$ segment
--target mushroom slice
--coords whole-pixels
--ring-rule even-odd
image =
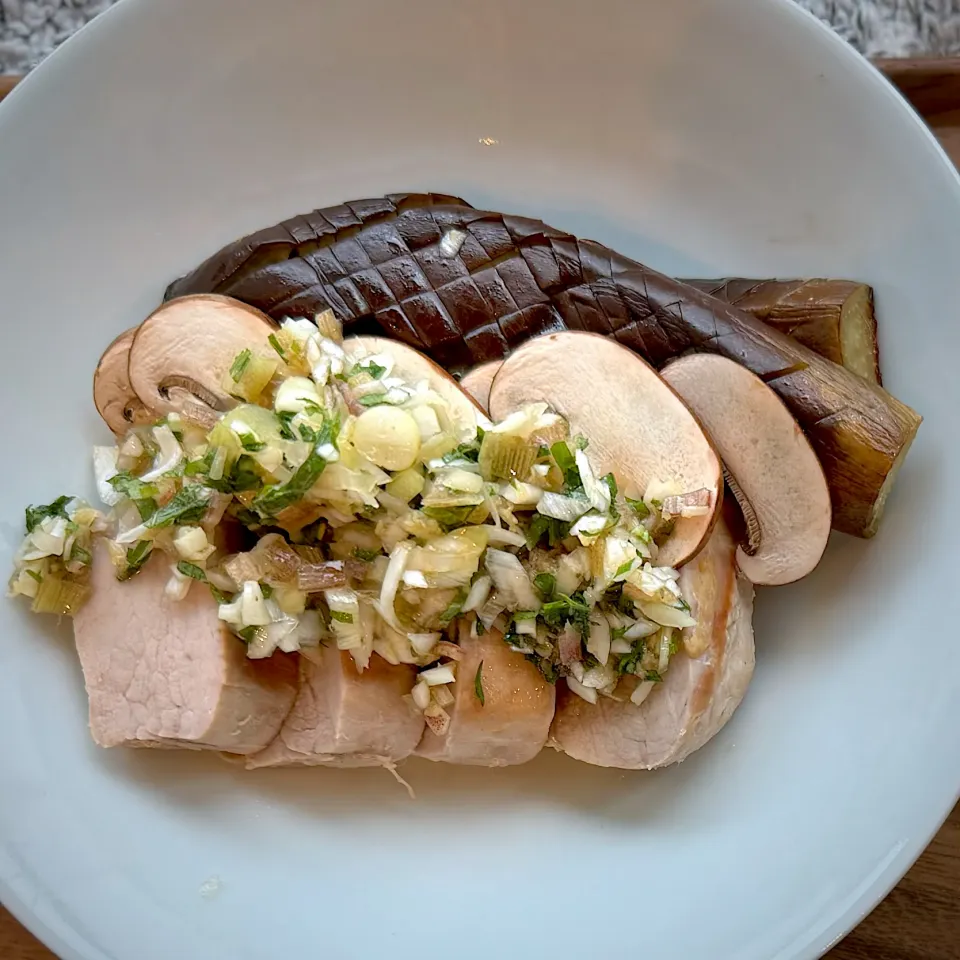
[[[572,432],[589,438],[589,457],[598,476],[612,471],[622,486],[644,493],[652,482],[669,485],[677,494],[706,490],[709,496],[708,508],[697,516],[681,516],[659,553],[658,564],[677,567],[691,559],[704,545],[715,523],[722,497],[722,474],[719,458],[696,418],[672,389],[636,354],[607,337],[581,332],[562,332],[533,339],[504,361],[493,382],[490,397],[490,417],[498,421],[525,404],[541,400],[567,419]]]
[[[831,525],[831,502],[824,473],[813,449],[785,405],[769,387],[747,369],[724,357],[702,354],[683,357],[665,366],[661,375],[689,405],[709,433],[732,480],[731,486],[743,511],[752,542],[737,549],[738,566],[753,583],[769,585],[785,584],[799,579],[814,570],[826,547]]]
[[[439,735],[427,728],[415,754],[437,762],[495,767],[524,763],[534,758],[545,744],[554,714],[555,689],[525,657],[508,647],[499,631],[489,630],[480,636],[472,637],[469,623],[464,620],[459,623],[460,658],[457,664],[457,679],[453,687],[454,702],[448,709],[450,722],[445,734]]]
[[[493,381],[502,365],[502,361],[491,361],[479,365],[467,372],[460,380],[460,386],[466,392],[485,410],[489,408],[489,399]]]
[[[391,368],[383,376],[386,381],[396,376],[411,386],[425,385],[441,397],[447,405],[454,420],[452,426],[456,434],[463,440],[475,437],[478,417],[485,412],[472,397],[466,393],[452,376],[426,356],[414,348],[390,339],[368,336],[359,336],[346,339],[343,344],[344,351],[353,363],[361,363],[366,359],[389,358]]]
[[[215,410],[231,409],[237,402],[222,389],[222,380],[236,358],[245,348],[258,352],[270,352],[268,337],[276,327],[265,314],[234,299],[218,295],[205,294],[187,296],[169,301],[152,313],[137,330],[130,349],[129,374],[133,389],[146,406],[163,414],[174,411],[180,412],[196,400]]]
[[[120,437],[132,426],[150,422],[156,418],[135,393],[130,381],[128,371],[128,359],[137,328],[132,328],[119,335],[105,350],[99,361],[94,375],[93,396],[96,409],[109,428]]]
[[[557,694],[557,710],[551,733],[551,744],[573,758],[593,765],[626,769],[653,769],[682,761],[718,733],[742,701],[754,672],[755,656],[752,622],[753,585],[736,570],[735,543],[724,520],[719,520],[704,550],[680,572],[680,585],[698,625],[684,631],[682,647],[672,661],[662,683],[657,683],[639,704],[632,702],[640,682],[636,677],[624,678],[616,700],[600,696],[596,704],[588,703],[561,684]]]

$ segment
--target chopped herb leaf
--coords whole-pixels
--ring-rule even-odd
[[[142,522],[146,522],[158,510],[158,504],[156,500],[152,498],[133,500]]]
[[[27,569],[27,574],[33,578],[36,582],[41,583],[43,579],[42,575],[36,571]]]
[[[125,580],[129,579],[141,570],[143,566],[149,558],[152,552],[153,546],[152,541],[139,541],[126,551],[126,568],[121,575],[117,576],[119,580]]]
[[[296,415],[296,413],[289,411],[283,411],[277,414],[280,425],[280,433],[282,438],[289,440],[296,440],[297,436],[293,430],[291,422]]]
[[[623,563],[617,570],[614,576],[617,577],[622,576],[630,572],[633,566],[633,562],[634,561],[630,560]]]
[[[618,486],[614,474],[611,472],[601,478],[601,482],[606,484],[610,492],[611,500],[615,502],[618,494]]]
[[[177,563],[177,570],[183,575],[198,581],[206,581],[206,573],[202,568],[194,564],[182,560]]]
[[[628,628],[626,627],[617,627],[611,629],[611,641],[623,638]]]
[[[514,612],[513,617],[515,621],[534,620],[536,619],[538,615],[537,611],[531,611],[518,611]]]
[[[109,483],[121,494],[135,500],[152,498],[158,496],[159,488],[151,483],[145,483],[138,478],[133,476],[128,471],[122,471],[109,479]]]
[[[485,696],[482,681],[482,675],[483,661],[481,660],[478,666],[475,676],[474,687],[475,695],[480,702],[482,707],[485,706]]]
[[[642,520],[647,518],[650,514],[650,510],[649,507],[643,499],[634,499],[627,497],[626,501],[638,518]]]
[[[465,507],[446,508],[436,507],[425,507],[420,511],[427,517],[434,520],[447,531],[466,524],[470,515],[476,507],[470,506]]]
[[[477,636],[482,636],[486,633],[486,629],[482,621],[478,618],[475,622],[475,628]]]
[[[454,450],[447,453],[442,458],[444,463],[450,463],[458,460],[462,460],[475,463],[479,462],[480,446],[480,437],[484,431],[479,430],[477,439],[460,445]]]
[[[354,621],[353,615],[350,613],[335,610],[331,612],[331,618],[335,621],[343,623],[353,623]]]
[[[581,435],[577,435],[574,440],[575,447],[579,450],[584,451],[588,448],[589,444],[589,440],[585,437]]]
[[[312,428],[309,424],[303,423],[297,424],[297,430],[300,436],[300,439],[306,442],[315,443],[317,439],[317,431]]]
[[[261,582],[260,585],[262,594],[265,599],[270,599],[274,592],[272,587],[267,583]]]
[[[253,501],[252,508],[263,517],[275,516],[284,509],[301,499],[316,483],[326,466],[327,462],[315,449],[297,470],[293,477],[285,483],[268,487]]]
[[[440,623],[444,626],[448,625],[451,621],[459,615],[466,597],[466,593],[461,590],[439,617]]]
[[[242,455],[233,465],[219,480],[209,479],[205,481],[206,485],[222,493],[236,493],[259,489],[262,485],[262,479],[255,469],[256,463],[250,456]]]
[[[252,353],[250,349],[244,349],[237,355],[232,364],[229,371],[230,376],[234,383],[239,382],[250,362],[252,358]]]
[[[566,442],[558,441],[551,446],[550,452],[564,476],[565,487],[569,490],[580,488],[582,484],[578,468],[576,466],[575,458]]]
[[[266,448],[267,444],[261,441],[258,441],[254,434],[250,433],[243,433],[238,435],[242,446],[245,451],[252,452],[259,452]]]
[[[367,362],[358,363],[350,375],[352,375],[358,372],[365,372],[375,379],[381,379],[383,375],[387,372],[387,368],[378,364],[372,360],[365,361]]]
[[[231,598],[221,591],[221,590],[211,583],[207,584],[213,597],[218,604],[227,604],[231,602]]]
[[[281,359],[286,360],[286,355],[283,348],[275,334],[271,333],[268,337],[268,341],[273,348],[280,357]]]
[[[553,596],[556,586],[556,577],[550,573],[544,572],[536,575],[533,579],[535,585],[545,599],[549,599]]]
[[[674,655],[678,652],[679,648],[679,640],[678,636],[675,632],[671,637],[668,647],[668,651],[670,656]]]
[[[185,485],[167,504],[158,509],[148,520],[144,521],[146,526],[153,529],[160,529],[176,524],[189,524],[198,523],[202,518],[207,510],[210,498],[210,490],[200,484]]]
[[[211,468],[216,452],[214,449],[210,449],[202,459],[188,461],[184,468],[184,475],[190,477],[207,474]]]
[[[46,505],[26,507],[25,516],[26,533],[31,533],[45,518],[56,516],[67,518],[65,507],[73,498],[68,496],[61,496],[51,503]]]
[[[78,562],[82,564],[90,564],[92,560],[92,556],[90,552],[75,542],[72,547],[70,554],[69,560]]]
[[[554,546],[568,536],[571,524],[536,513],[531,520],[527,533],[527,545],[530,550],[534,547],[546,536],[550,547]]]
[[[525,657],[536,666],[547,681],[552,684],[556,683],[560,675],[556,665],[553,661],[542,658],[534,654],[529,654]]]
[[[564,594],[558,594],[556,599],[550,601],[541,608],[540,614],[546,623],[551,626],[559,626],[566,622],[573,621],[582,627],[589,624],[590,608],[583,598],[582,594],[575,594],[571,597]]]
[[[248,626],[238,631],[238,635],[244,642],[249,644],[255,639],[259,628],[255,626]]]
[[[352,554],[355,558],[365,562],[371,562],[381,555],[381,552],[377,550],[361,548],[356,548]]]
[[[658,683],[663,682],[662,676],[656,671],[647,671],[645,675],[645,680],[651,682]]]
[[[388,403],[385,392],[380,392],[376,393],[368,394],[356,398],[356,402],[360,405],[367,408]]]
[[[231,514],[237,520],[245,526],[250,527],[262,526],[260,517],[248,509],[235,503],[231,507]]]

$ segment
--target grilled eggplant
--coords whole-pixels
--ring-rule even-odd
[[[668,278],[597,243],[579,239],[536,220],[474,209],[461,199],[437,194],[397,194],[330,207],[295,217],[230,244],[167,289],[167,297],[200,292],[216,292],[238,298],[275,317],[310,316],[330,307],[349,333],[387,334],[419,348],[452,371],[501,357],[531,336],[566,329],[587,330],[613,336],[657,367],[687,351],[715,352],[741,363],[765,381],[780,395],[816,449],[830,484],[835,529],[866,538],[875,534],[892,481],[922,419],[886,392],[767,325],[754,316],[695,287]]]

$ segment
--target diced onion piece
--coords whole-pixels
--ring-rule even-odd
[[[475,579],[471,586],[462,608],[463,613],[479,610],[486,603],[491,591],[493,582],[491,577],[487,575],[481,575]]]
[[[513,610],[539,610],[541,606],[540,594],[534,587],[520,561],[515,555],[493,548],[488,548],[485,555],[485,565],[497,589],[499,598],[506,603],[507,608]]]
[[[153,468],[139,478],[145,482],[150,482],[159,478],[179,465],[183,458],[183,449],[168,425],[164,424],[153,428],[152,433],[159,449]]]
[[[362,647],[364,638],[361,629],[359,599],[355,591],[347,588],[328,589],[324,595],[331,613],[331,627],[340,650],[352,650]]]
[[[274,410],[278,413],[302,413],[308,405],[323,407],[323,403],[315,383],[309,377],[295,376],[283,380],[277,390],[274,402]]]
[[[514,621],[515,634],[533,637],[537,637],[537,622],[533,619],[522,619]]]
[[[108,481],[118,473],[117,461],[119,452],[116,446],[94,446],[92,453],[93,465],[98,493],[101,501],[108,506],[115,506],[124,497]],[[135,433],[130,435],[136,437]]]
[[[579,680],[585,687],[590,687],[600,690],[613,687],[616,683],[618,676],[612,665],[608,665],[595,666],[585,670]]]
[[[592,704],[596,704],[598,699],[597,689],[585,686],[573,677],[569,675],[566,679],[567,686],[572,692],[587,702]]]
[[[516,506],[527,506],[536,507],[545,493],[541,488],[529,483],[514,480],[501,485],[500,492],[501,496],[510,503]]]
[[[626,638],[619,638],[611,642],[611,654],[618,655],[626,655],[632,653],[632,645]]]
[[[200,527],[192,526],[177,527],[173,539],[174,548],[177,554],[183,559],[196,564],[202,563],[215,551],[215,547],[209,543],[206,533]]]
[[[391,553],[381,589],[379,600],[379,613],[388,624],[396,630],[403,632],[403,628],[399,623],[394,606],[397,592],[407,565],[413,544],[407,540],[396,545]]]
[[[403,584],[409,587],[421,589],[426,589],[430,586],[422,572],[418,570],[406,570],[403,574]]]
[[[661,603],[640,601],[639,606],[644,616],[662,626],[684,628],[696,626],[697,621],[684,610]]]
[[[630,641],[643,638],[657,632],[659,628],[657,624],[644,620],[638,620],[628,626],[624,634],[624,638]]]
[[[636,706],[642,704],[652,691],[656,684],[650,680],[639,683],[631,695],[630,699]]]
[[[484,479],[476,473],[472,473],[460,468],[451,468],[436,474],[436,481],[448,489],[460,492],[471,493],[480,493],[484,487]]]
[[[610,491],[607,485],[596,478],[588,458],[583,450],[577,448],[574,452],[575,460],[586,495],[594,509],[605,515],[610,510],[611,502]]]
[[[260,584],[254,580],[248,580],[243,583],[241,599],[241,618],[245,626],[259,626],[269,624],[271,620]]]
[[[431,653],[441,639],[442,634],[438,633],[409,633],[407,636],[413,650],[419,657],[424,657]]]
[[[583,581],[589,574],[589,553],[585,550],[579,548],[572,553],[563,555],[558,564],[556,574],[556,587],[559,592],[570,595],[577,591]]]
[[[416,468],[412,468],[399,473],[386,485],[385,490],[387,494],[405,504],[422,493],[425,485],[425,479],[422,473]]]
[[[451,691],[449,685],[438,685],[430,688],[432,697],[435,703],[441,707],[447,707],[455,704],[455,697]]]
[[[384,404],[369,408],[359,416],[354,424],[352,437],[353,445],[360,454],[378,466],[391,471],[408,470],[417,460],[421,443],[419,427],[411,414],[404,410]]]
[[[442,430],[436,411],[428,404],[420,403],[410,408],[410,414],[416,422],[421,436],[421,440],[426,441],[440,434]]]
[[[412,691],[412,698],[414,703],[421,711],[426,710],[430,703],[431,694],[429,685],[424,680],[419,680],[415,684]]]
[[[426,724],[433,733],[438,736],[445,736],[449,729],[451,720],[449,714],[441,707],[438,704],[432,703],[424,710],[424,716]]]
[[[607,516],[594,513],[590,513],[581,517],[571,528],[570,533],[579,538],[582,544],[587,545],[593,541],[597,536],[601,535],[610,521]]]
[[[672,628],[666,628],[661,631],[661,636],[659,650],[658,671],[661,675],[666,672],[670,661],[670,649],[673,632]]]
[[[537,511],[545,516],[566,522],[574,522],[590,510],[591,502],[582,499],[549,492],[544,492],[537,505]]]
[[[494,527],[489,527],[488,542],[493,545],[502,545],[518,547],[526,546],[526,538],[521,534],[502,527]]]
[[[606,618],[596,612],[590,619],[590,630],[586,646],[588,652],[594,656],[603,667],[608,663],[611,647],[611,630]]]
[[[423,671],[419,674],[418,682],[422,681],[430,686],[452,683],[456,682],[454,664],[442,664]]]

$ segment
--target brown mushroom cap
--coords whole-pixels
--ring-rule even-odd
[[[157,417],[144,404],[136,394],[130,382],[128,371],[128,359],[137,328],[132,328],[119,335],[105,350],[98,363],[94,376],[93,397],[96,408],[108,427],[118,436],[123,434],[132,426],[150,422]]]
[[[634,487],[641,495],[652,480],[677,484],[681,492],[708,489],[712,508],[703,516],[678,519],[673,533],[661,548],[657,563],[677,567],[695,556],[706,541],[718,515],[722,493],[721,465],[715,450],[691,411],[651,367],[633,352],[606,337],[582,332],[562,332],[533,339],[504,361],[493,382],[490,397],[490,417],[498,421],[525,404],[542,401],[567,419],[573,432],[589,438],[589,457],[598,474],[614,473],[622,487]]]
[[[493,381],[502,365],[502,361],[492,361],[476,366],[463,376],[460,381],[461,388],[473,397],[476,402],[485,410],[489,408],[489,399]]]
[[[813,571],[825,550],[831,526],[831,502],[824,473],[814,451],[786,406],[766,384],[739,364],[719,356],[702,354],[683,357],[667,365],[660,374],[685,400],[711,436],[729,473],[749,527],[754,520],[759,526],[759,535],[751,549],[738,548],[737,559],[740,569],[753,583],[773,585],[792,582]]]
[[[137,330],[130,349],[129,374],[133,389],[146,406],[163,414],[180,410],[195,397],[215,410],[229,410],[237,402],[222,388],[222,381],[238,354],[248,348],[256,352],[270,352],[267,338],[276,328],[272,320],[258,310],[231,298],[210,294],[180,297],[165,303],[150,315]]]
[[[395,363],[394,374],[410,384],[427,381],[432,389],[444,399],[459,422],[465,426],[475,428],[477,423],[477,414],[485,412],[472,396],[468,394],[452,376],[419,351],[398,341],[373,336],[358,336],[346,339],[343,344],[344,351],[351,360],[356,361],[374,355],[389,355]]]

